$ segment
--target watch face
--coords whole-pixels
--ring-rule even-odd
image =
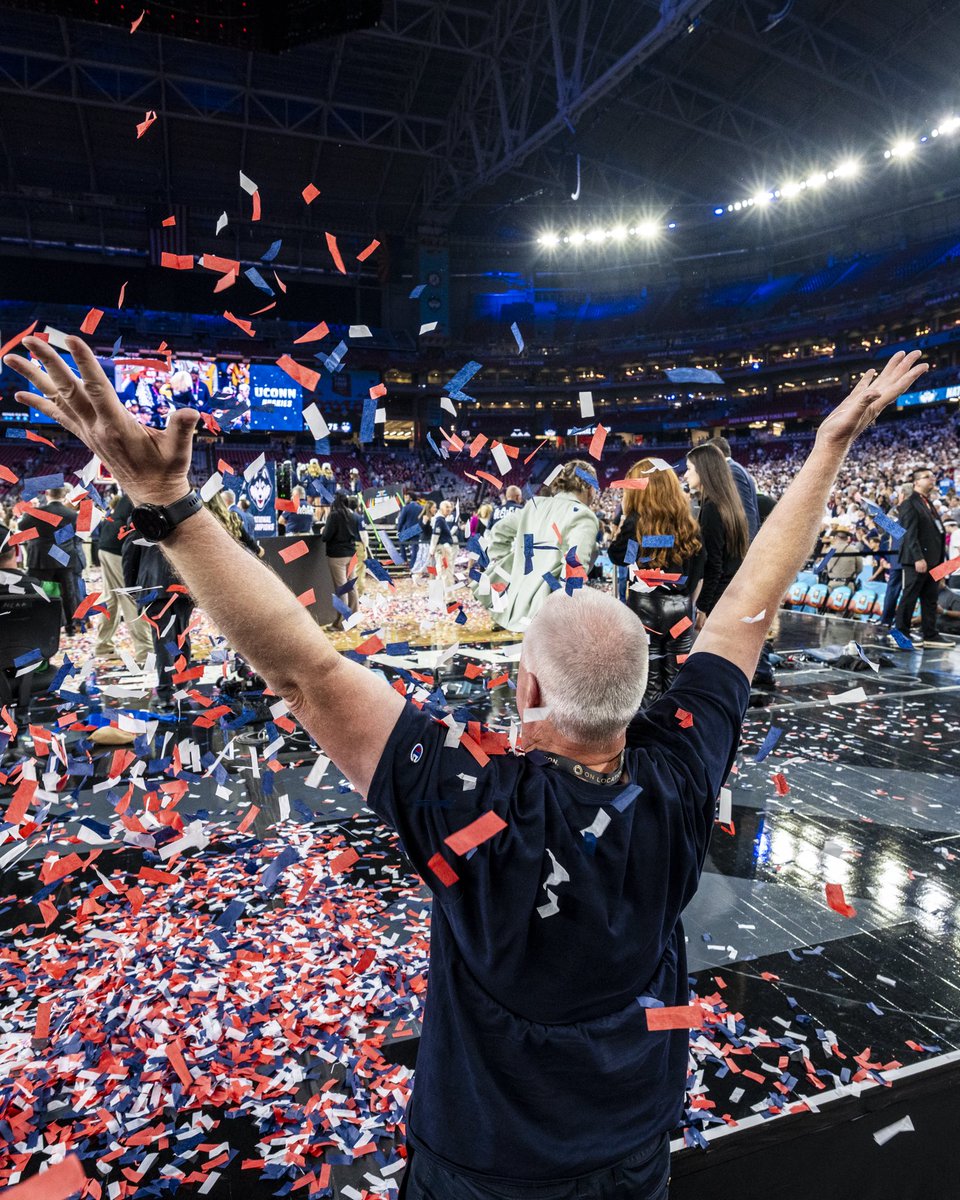
[[[150,541],[160,541],[170,530],[170,523],[163,509],[156,505],[147,504],[133,508],[131,515],[131,522],[136,530]]]

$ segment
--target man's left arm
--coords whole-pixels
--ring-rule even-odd
[[[176,528],[161,546],[185,586],[238,653],[251,663],[353,785],[364,795],[404,704],[398,693],[372,672],[341,657],[303,607],[275,573],[245,551],[205,508]],[[66,340],[81,375],[79,379],[47,343],[26,338],[23,345],[38,358],[44,369],[16,354],[4,361],[37,386],[41,394],[17,392],[18,401],[38,408],[80,438],[108,466],[122,488],[137,503],[171,504],[190,492],[188,478],[197,413],[187,409],[172,412],[164,432],[140,425],[124,408],[88,345],[77,337]]]
[[[692,654],[711,652],[735,664],[749,679],[755,671],[762,645],[789,584],[812,550],[826,500],[844,459],[855,438],[922,375],[928,366],[920,361],[920,350],[905,355],[900,351],[889,360],[880,376],[869,370],[845,400],[825,420],[818,431],[813,450],[749,548],[739,570],[715,606],[696,641]]]

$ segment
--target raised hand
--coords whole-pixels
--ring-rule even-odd
[[[872,368],[866,372],[843,402],[823,421],[816,438],[833,444],[848,447],[856,437],[878,417],[880,413],[909,388],[929,367],[928,363],[920,362],[922,351],[916,350],[907,354],[901,351],[893,355],[879,375]]]
[[[22,404],[35,407],[79,438],[108,467],[121,487],[137,503],[171,504],[190,491],[188,476],[192,455],[192,435],[199,418],[197,412],[188,408],[171,412],[165,431],[144,427],[124,408],[92,350],[79,337],[69,337],[66,344],[79,370],[79,377],[67,365],[61,356],[43,340],[27,337],[22,344],[39,361],[33,362],[17,354],[7,355],[3,362],[33,384],[41,395],[20,391],[14,397]]]

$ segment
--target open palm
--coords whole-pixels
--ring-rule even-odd
[[[40,394],[24,391],[16,393],[16,400],[25,405],[32,405],[74,434],[105,463],[123,490],[138,502],[169,503],[183,496],[189,488],[188,475],[192,454],[192,437],[199,415],[189,408],[172,412],[165,431],[142,427],[124,407],[90,347],[78,337],[67,338],[67,346],[76,363],[79,376],[70,369],[62,357],[43,340],[28,337],[22,344],[38,361],[29,360],[17,354],[7,355],[3,362],[35,386]]]
[[[824,420],[818,431],[818,437],[847,446],[923,374],[928,370],[929,364],[920,361],[923,351],[916,350],[909,353],[898,352],[890,358],[879,375],[872,369],[866,372],[843,402]]]

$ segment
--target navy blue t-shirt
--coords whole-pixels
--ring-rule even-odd
[[[744,674],[724,658],[693,652],[667,694],[633,723],[626,763],[632,787],[593,784],[524,756],[495,755],[482,768],[466,748],[444,746],[449,730],[411,704],[404,709],[384,751],[370,788],[368,804],[400,834],[405,851],[434,893],[428,996],[408,1124],[410,1143],[456,1168],[521,1181],[562,1180],[618,1163],[679,1121],[687,1066],[688,1030],[649,1032],[639,996],[674,1006],[688,1003],[686,956],[680,914],[696,890],[714,820],[716,799],[734,758],[750,690]],[[456,855],[443,840],[491,810],[507,824],[468,856]],[[460,878],[446,887],[427,864],[439,852]],[[694,715],[692,728],[682,728],[675,715],[679,707]]]
[[[438,514],[434,519],[433,526],[433,535],[437,537],[438,545],[447,545],[452,544],[452,534],[449,522],[444,516]]]

